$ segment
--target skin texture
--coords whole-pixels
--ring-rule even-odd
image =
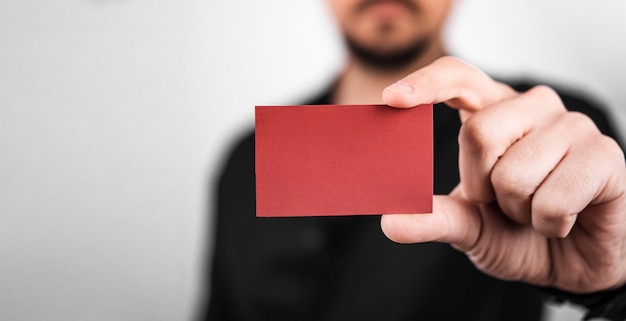
[[[435,196],[432,215],[384,215],[381,220],[382,231],[392,240],[403,243],[438,241],[449,243],[466,254],[479,269],[501,279],[518,280],[537,285],[554,287],[576,293],[586,293],[624,285],[626,281],[626,169],[623,153],[615,141],[601,134],[589,118],[579,113],[567,111],[556,93],[548,87],[540,86],[520,94],[502,84],[494,81],[478,70],[453,57],[443,57],[385,89],[383,93],[384,102],[394,107],[409,108],[418,104],[443,102],[461,110],[463,123],[459,137],[460,150],[459,163],[461,182],[449,196]]]
[[[362,103],[383,103],[400,108],[409,108],[418,104],[443,102],[459,111],[463,123],[459,137],[460,151],[459,167],[461,182],[449,196],[434,196],[433,214],[410,214],[384,215],[381,219],[382,230],[392,240],[403,243],[445,242],[466,253],[475,265],[487,274],[506,280],[519,280],[535,285],[555,287],[575,293],[586,293],[618,287],[626,283],[626,167],[623,153],[615,141],[601,134],[589,118],[581,114],[567,111],[556,93],[551,88],[540,86],[520,94],[457,58],[446,57],[441,35],[452,1],[429,0],[397,1],[329,0],[329,6],[344,36],[376,56],[392,56],[420,43],[424,48],[402,66],[391,68],[382,64],[378,66],[351,53],[335,89],[334,100],[339,104]]]

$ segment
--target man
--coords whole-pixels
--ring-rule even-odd
[[[598,314],[615,319],[625,319],[626,291],[626,169],[622,149],[608,135],[614,135],[604,115],[584,101],[544,86],[508,85],[496,81],[458,59],[446,57],[440,34],[452,1],[434,0],[377,1],[373,0],[329,0],[329,5],[337,20],[349,50],[349,60],[334,85],[311,104],[384,103],[401,109],[425,103],[434,103],[435,165],[435,194],[432,214],[418,215],[405,214],[361,217],[254,218],[254,135],[249,135],[234,150],[219,183],[216,242],[208,320],[540,320],[543,297],[569,300],[589,307],[591,316]],[[391,242],[380,233],[380,226],[387,237],[404,245]]]

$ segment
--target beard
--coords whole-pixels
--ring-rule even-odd
[[[383,70],[390,70],[401,69],[411,64],[426,52],[430,44],[429,40],[424,37],[419,37],[402,44],[386,44],[387,40],[392,37],[395,32],[398,32],[397,28],[392,21],[384,21],[373,30],[371,31],[377,37],[378,42],[371,43],[360,41],[348,32],[344,32],[345,42],[348,50],[352,57],[356,60],[371,68]],[[414,1],[410,0],[363,0],[357,5],[355,15],[362,14],[370,7],[382,2],[393,2],[403,6],[409,14],[418,15],[420,11],[418,4]]]
[[[391,49],[384,49],[378,48],[364,44],[349,36],[346,36],[345,41],[349,52],[354,59],[372,68],[386,70],[392,70],[401,69],[407,67],[424,54],[428,46],[428,39],[418,39],[406,45]]]

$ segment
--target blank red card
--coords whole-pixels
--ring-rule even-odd
[[[432,105],[422,105],[414,108],[402,109],[379,105],[317,105],[313,106],[256,106],[255,114],[256,215],[261,217],[278,216],[317,216],[401,213],[432,213],[433,175],[433,152]]]

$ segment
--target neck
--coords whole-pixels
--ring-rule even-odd
[[[335,88],[332,99],[334,104],[382,104],[382,93],[384,88],[401,79],[411,73],[429,64],[438,58],[444,55],[444,51],[442,43],[438,42],[434,45],[430,46],[425,52],[410,63],[405,66],[391,70],[373,67],[367,65],[357,60],[350,56],[348,62],[339,79]]]

